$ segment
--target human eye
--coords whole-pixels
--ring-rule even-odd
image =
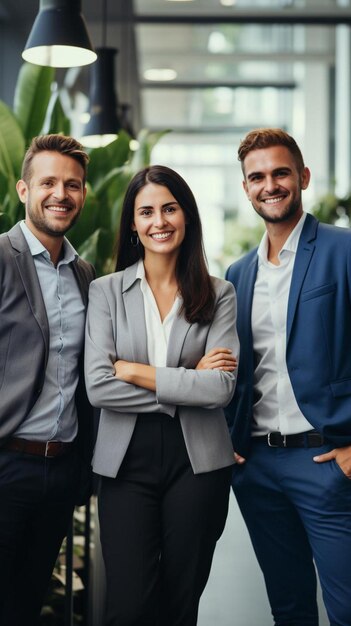
[[[248,181],[249,183],[253,183],[258,182],[262,180],[262,174],[258,173],[254,173],[256,174],[253,174],[248,177]]]
[[[174,205],[169,205],[165,207],[164,208],[164,212],[168,214],[173,213],[177,210],[177,207]]]
[[[281,178],[287,177],[290,173],[290,170],[284,169],[279,169],[275,174],[276,177]]]
[[[81,190],[81,186],[80,183],[74,181],[70,181],[69,183],[68,181],[67,187],[72,190],[76,191],[80,191]]]
[[[151,216],[152,212],[152,210],[148,208],[147,208],[140,210],[140,215],[144,217],[148,217]]]
[[[41,181],[40,186],[45,188],[49,188],[53,185],[53,181],[50,179],[45,180]]]

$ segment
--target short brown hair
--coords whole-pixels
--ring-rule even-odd
[[[243,173],[245,176],[244,161],[249,152],[259,149],[263,149],[275,146],[283,145],[290,151],[295,161],[299,173],[301,173],[305,166],[301,151],[296,142],[290,135],[280,128],[258,128],[249,132],[241,142],[238,149],[238,159],[241,163]]]
[[[81,144],[72,137],[59,134],[49,134],[45,135],[41,135],[33,138],[29,147],[26,152],[22,166],[21,177],[28,185],[31,177],[31,167],[32,161],[35,155],[43,151],[53,151],[73,158],[82,166],[84,173],[83,180],[85,184],[87,173],[87,166],[89,161],[89,157]]]

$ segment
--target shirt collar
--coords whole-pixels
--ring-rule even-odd
[[[46,256],[50,257],[49,253],[45,247],[37,238],[27,226],[24,220],[19,223],[21,228],[21,229],[26,240],[32,256],[36,256],[42,254]],[[60,263],[64,263],[67,264],[74,261],[78,256],[78,254],[72,245],[65,236],[64,238],[63,243],[63,256],[60,260]]]
[[[147,283],[146,279],[145,272],[144,264],[142,259],[140,259],[137,264],[136,279],[140,279],[140,288],[144,294],[147,289]]]
[[[303,212],[302,216],[290,234],[279,253],[279,258],[284,251],[290,252],[296,254],[300,236],[303,228],[307,213]],[[258,258],[260,264],[264,263],[268,263],[268,257],[267,259],[268,249],[268,235],[266,231],[262,238],[257,251]]]

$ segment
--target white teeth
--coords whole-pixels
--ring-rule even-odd
[[[166,233],[156,233],[151,235],[152,238],[161,240],[164,239],[168,238],[171,234],[172,233],[168,232]]]
[[[68,207],[54,206],[47,206],[46,208],[52,211],[59,212],[65,212],[69,210],[69,208]]]
[[[282,195],[281,197],[277,197],[265,199],[264,202],[270,204],[274,204],[279,202],[285,198]]]

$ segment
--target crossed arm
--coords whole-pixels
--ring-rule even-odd
[[[117,360],[114,364],[116,378],[120,380],[152,391],[156,391],[156,368],[152,366],[138,363],[121,360]],[[214,369],[223,371],[232,372],[237,368],[237,360],[228,348],[217,347],[212,349],[205,355],[200,360],[195,369],[197,370]]]

